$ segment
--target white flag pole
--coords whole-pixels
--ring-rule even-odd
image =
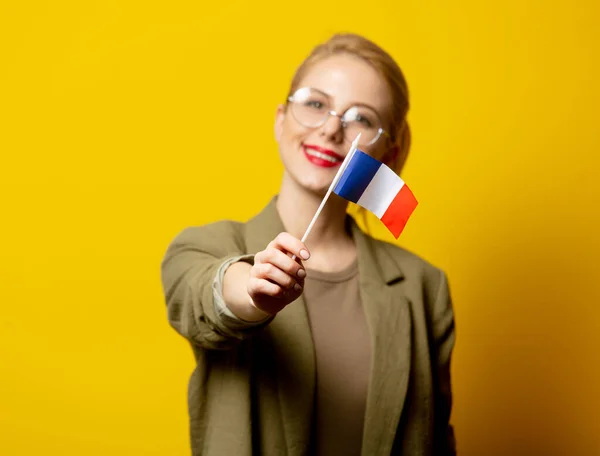
[[[349,163],[352,156],[355,152],[357,148],[358,142],[361,135],[360,132],[354,141],[353,141],[350,149],[347,155],[342,163],[327,192],[319,207],[301,240],[304,243],[313,227],[331,193],[337,184],[343,172]]]

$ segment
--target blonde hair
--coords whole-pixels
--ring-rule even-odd
[[[374,68],[386,82],[391,94],[391,124],[388,130],[392,144],[396,149],[396,153],[385,161],[396,173],[400,174],[408,156],[411,140],[410,130],[406,117],[409,107],[408,87],[402,71],[393,58],[385,51],[373,42],[359,35],[353,34],[336,34],[327,41],[315,47],[310,54],[297,69],[292,81],[288,96],[292,95],[299,87],[300,82],[313,65],[331,56],[341,54],[348,54],[360,58]]]

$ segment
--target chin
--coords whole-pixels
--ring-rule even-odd
[[[323,198],[326,194],[328,190],[329,186],[326,187],[312,188],[308,190],[316,196]]]
[[[328,190],[331,184],[331,180],[318,179],[320,180],[312,179],[314,180],[298,178],[296,175],[293,179],[298,187],[303,191],[320,197],[324,197]]]

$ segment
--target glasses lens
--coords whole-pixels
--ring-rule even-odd
[[[348,141],[353,141],[359,133],[361,134],[360,143],[362,145],[368,145],[375,141],[379,136],[382,124],[377,114],[370,108],[360,106],[356,106],[351,108],[347,111],[342,119],[346,126],[345,131],[345,136]]]
[[[327,118],[330,107],[329,99],[325,94],[316,90],[308,88],[304,88],[298,90],[292,97],[293,102],[291,106],[293,114],[297,121],[303,125],[309,127],[316,127],[322,125]]]

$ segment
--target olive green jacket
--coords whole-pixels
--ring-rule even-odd
[[[222,456],[281,455],[297,456],[309,454],[315,381],[314,349],[304,301],[302,297],[282,310],[277,316],[257,326],[245,328],[216,310],[214,288],[220,267],[230,258],[263,250],[276,235],[284,230],[273,199],[263,211],[247,223],[226,221],[185,229],[170,244],[162,264],[162,278],[170,325],[190,342],[198,364],[190,379],[188,394],[192,451],[194,455]],[[453,433],[449,421],[451,407],[450,360],[455,338],[453,311],[445,273],[399,247],[368,237],[350,218],[352,232],[357,248],[361,298],[372,340],[373,350],[364,426],[362,455],[455,455]]]

